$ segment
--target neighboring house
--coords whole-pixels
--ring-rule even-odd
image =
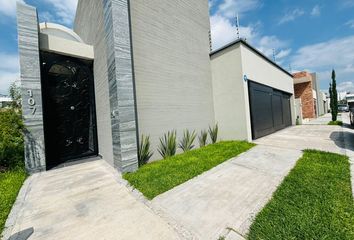
[[[74,25],[74,31],[58,24],[48,23],[39,24],[36,8],[18,2],[17,17],[24,121],[27,128],[25,139],[25,158],[27,170],[32,173],[62,166],[79,159],[95,156],[101,157],[121,172],[135,171],[138,167],[137,151],[141,135],[149,135],[151,140],[151,149],[155,151],[154,159],[160,158],[156,151],[160,137],[169,131],[176,130],[180,139],[185,129],[201,131],[218,122],[220,129],[220,139],[247,139],[257,138],[294,124],[292,75],[245,42],[241,40],[211,54],[209,36],[210,27],[208,2],[204,0],[186,1],[100,0],[79,0]]]
[[[352,93],[348,93],[346,96],[346,100],[348,105],[349,105],[349,108],[354,108],[354,94]]]
[[[222,48],[211,53],[211,58],[214,100],[215,121],[219,123],[220,135],[221,139],[243,139],[250,140],[258,138],[282,129],[295,123],[293,88],[293,79],[291,74],[269,59],[253,47],[243,40],[238,40]]]
[[[325,93],[320,91],[318,95],[318,110],[319,116],[321,116],[327,113],[328,113],[328,108],[327,97]]]
[[[314,73],[309,73],[305,71],[301,71],[303,72],[293,73],[294,81],[294,93],[296,99],[301,99],[301,103],[302,113],[304,119],[310,119],[315,118],[319,116],[319,99],[318,97],[319,93],[316,74]]]
[[[0,95],[0,108],[4,108],[10,105],[11,104],[12,100],[11,98],[5,95]]]

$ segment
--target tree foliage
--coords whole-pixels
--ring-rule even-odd
[[[332,121],[336,121],[337,120],[338,110],[338,95],[336,87],[336,75],[335,70],[332,70],[332,74],[331,79],[332,77],[332,82],[331,82],[329,90],[330,100],[330,104],[332,119]]]
[[[6,109],[0,111],[0,167],[11,168],[18,166],[23,164],[24,150],[24,146],[23,133],[24,127],[22,119],[20,114],[13,109]]]

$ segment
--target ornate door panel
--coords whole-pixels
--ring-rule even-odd
[[[96,122],[94,92],[92,66],[92,62],[54,54],[41,52],[41,54],[44,115],[45,141],[47,160],[47,169],[65,162],[93,155],[97,155],[98,151],[97,144]]]

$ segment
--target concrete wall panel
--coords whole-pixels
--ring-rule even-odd
[[[131,5],[132,33],[134,62],[139,130],[139,134],[150,135],[152,143],[152,148],[155,152],[154,159],[161,158],[156,150],[160,137],[169,130],[177,130],[179,138],[183,133],[184,129],[196,130],[207,129],[209,125],[214,124],[214,118],[211,73],[209,55],[209,16],[208,1],[202,0],[189,1],[185,0],[180,1],[170,0],[161,1],[157,0],[146,1],[142,0],[130,1]]]
[[[233,46],[226,50],[211,57],[212,74],[213,82],[213,90],[215,117],[215,121],[219,123],[220,138],[227,140],[233,140],[238,139],[249,140],[247,128],[247,123],[245,101],[244,85],[241,60],[241,49],[237,46]]]

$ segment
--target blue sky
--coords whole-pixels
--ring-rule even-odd
[[[220,47],[236,38],[235,21],[236,12],[239,14],[241,36],[271,58],[275,48],[276,61],[286,69],[296,71],[306,70],[318,72],[321,89],[327,90],[330,79],[330,72],[333,67],[337,70],[338,91],[354,91],[354,0],[324,0],[320,1],[312,0],[271,0],[209,0],[213,46],[214,50]],[[5,94],[10,83],[19,78],[18,72],[17,39],[15,11],[15,0],[0,0],[0,93]],[[40,21],[56,22],[71,27],[76,7],[77,0],[21,0],[38,8]]]

